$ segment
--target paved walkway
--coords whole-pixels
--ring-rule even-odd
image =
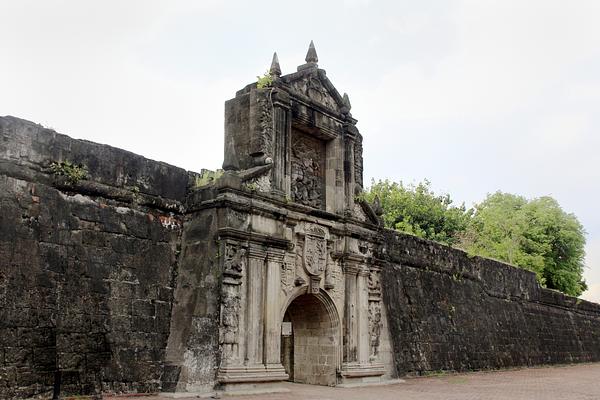
[[[251,395],[232,398],[243,400],[352,400],[366,399],[387,400],[518,400],[600,400],[600,363],[567,366],[545,367],[487,372],[481,372],[412,378],[406,378],[404,382],[391,385],[354,388],[336,388],[286,383],[286,387],[290,389],[290,393]],[[162,400],[167,398],[162,396],[141,398],[144,399]]]

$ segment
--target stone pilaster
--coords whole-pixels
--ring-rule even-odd
[[[341,372],[342,384],[356,382],[377,382],[385,372],[383,365],[374,363],[371,357],[372,351],[370,329],[369,278],[369,268],[365,257],[354,254],[344,255],[344,270],[346,285],[346,305],[344,319],[344,358]]]
[[[247,310],[246,339],[246,351],[245,364],[250,366],[263,364],[263,332],[264,327],[263,322],[263,301],[264,299],[263,286],[265,270],[265,265],[267,253],[263,246],[251,243],[248,249],[248,256],[249,260],[247,280],[247,299],[246,306]]]
[[[357,345],[356,340],[358,331],[357,330],[357,274],[359,270],[358,265],[352,262],[346,261],[344,263],[345,293],[345,299],[344,332],[343,342],[344,346],[343,363],[352,363],[357,361]]]
[[[265,337],[264,354],[265,365],[268,373],[274,377],[274,375],[280,375],[282,379],[287,379],[288,377],[281,363],[280,341],[281,339],[281,320],[279,299],[281,280],[280,276],[281,272],[281,266],[284,261],[285,251],[280,249],[269,249],[267,257],[267,269],[266,278],[264,326]]]
[[[368,364],[369,360],[370,347],[369,342],[369,323],[368,316],[369,312],[368,289],[368,282],[369,270],[364,265],[359,271],[357,275],[357,291],[356,295],[357,311],[357,362],[362,365]]]

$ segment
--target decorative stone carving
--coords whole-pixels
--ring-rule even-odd
[[[285,256],[284,261],[281,265],[281,287],[284,293],[287,295],[290,293],[294,286],[295,272],[295,261],[296,257],[295,253],[287,253]]]
[[[236,293],[228,291],[223,292],[222,305],[222,343],[227,344],[232,344],[237,343],[237,335],[239,326],[240,296]]]
[[[224,277],[224,284],[240,285],[245,263],[246,249],[232,244],[228,244],[225,246],[224,267],[223,273]]]
[[[294,130],[292,136],[291,179],[291,192],[293,201],[316,208],[323,208],[325,203],[324,200],[324,175],[325,145],[322,140],[312,137],[298,130]]]
[[[381,329],[382,325],[381,316],[381,301],[369,301],[369,312],[368,316],[369,324],[370,350],[370,358],[373,359],[377,358],[380,340]]]
[[[378,271],[374,271],[372,270],[369,274],[368,279],[368,283],[369,293],[370,297],[376,296],[378,299],[381,294],[381,285],[379,273]]]
[[[246,263],[246,249],[237,243],[233,242],[229,242],[224,245],[223,266],[223,284],[221,290],[221,312],[220,335],[220,343],[222,347],[222,358],[225,363],[238,361],[239,327],[239,319],[241,308],[240,284],[241,285]]]
[[[294,282],[295,286],[300,286],[306,283],[306,279],[302,276],[306,274],[303,268],[304,248],[304,241],[302,238],[298,238],[295,248],[295,266],[294,270],[295,276]]]
[[[318,276],[322,274],[325,270],[327,265],[327,252],[326,239],[311,235],[305,235],[304,256],[304,267],[309,275]]]
[[[327,89],[322,83],[320,79],[314,75],[310,75],[307,79],[295,81],[292,86],[295,90],[308,97],[314,101],[330,109],[335,110],[339,108],[336,102]]]
[[[355,203],[353,208],[353,212],[352,217],[360,221],[367,221],[368,219],[366,215],[363,210],[361,205],[357,203]]]
[[[273,108],[267,95],[260,97],[259,106],[260,113],[259,118],[259,133],[257,139],[257,144],[256,149],[260,149],[264,157],[272,157],[273,131]]]
[[[326,274],[326,279],[325,283],[326,289],[328,289],[333,299],[337,302],[343,300],[343,292],[344,288],[343,281],[343,273],[339,261],[330,259],[328,263]]]
[[[354,149],[354,166],[355,182],[356,186],[362,189],[363,187],[363,157],[362,153],[363,153],[362,137],[359,133],[355,140]]]
[[[309,289],[310,293],[314,294],[318,294],[320,289],[320,285],[321,277],[319,276],[310,276],[309,287],[310,285]]]

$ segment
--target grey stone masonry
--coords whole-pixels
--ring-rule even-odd
[[[600,360],[600,306],[539,287],[531,273],[494,261],[472,257],[452,248],[383,229],[379,209],[363,201],[363,138],[352,115],[349,95],[340,95],[318,63],[317,51],[312,41],[305,60],[294,72],[285,74],[275,53],[268,78],[246,86],[225,104],[225,147],[223,171],[190,172],[119,149],[69,137],[15,117],[0,117],[0,398],[45,398],[113,393],[198,392],[274,389],[284,380],[321,385],[381,383],[401,375],[440,370],[463,370]]]

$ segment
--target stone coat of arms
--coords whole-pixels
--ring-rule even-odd
[[[325,238],[310,235],[306,235],[305,238],[303,260],[304,258],[304,267],[308,274],[314,276],[319,276],[326,270],[327,262],[327,244]]]

